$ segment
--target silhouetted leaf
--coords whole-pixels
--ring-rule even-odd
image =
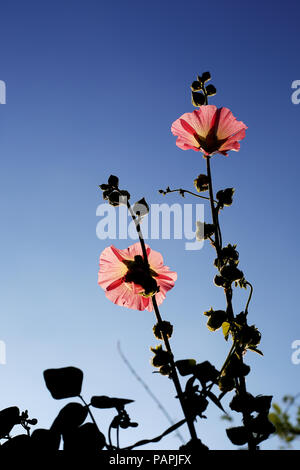
[[[210,391],[207,391],[205,392],[208,397],[212,400],[214,404],[224,412],[226,413],[219,399]]]
[[[192,90],[192,104],[197,107],[205,104],[205,96],[200,92],[193,92]]]
[[[275,428],[274,426],[268,418],[268,413],[263,412],[261,413],[260,413],[251,421],[250,426],[251,431],[252,431],[258,434],[261,434],[269,436],[271,434],[275,432]],[[265,436],[264,440],[267,438]]]
[[[43,429],[42,428],[34,430],[31,436],[31,443],[32,449],[37,452],[44,453],[49,453],[53,452],[58,451],[60,443],[61,438],[59,433],[54,432],[53,430]]]
[[[1,410],[0,413],[0,439],[9,434],[12,429],[15,425],[20,423],[20,412],[19,408],[14,406],[15,407],[11,407]]]
[[[6,441],[1,447],[1,455],[2,457],[2,452],[7,453],[11,455],[19,455],[23,457],[24,459],[24,455],[25,455],[31,451],[31,444],[30,437],[26,434],[20,434]]]
[[[185,376],[190,375],[194,373],[194,369],[196,365],[196,360],[192,359],[188,359],[184,360],[180,360],[175,362],[175,364],[181,376]]]
[[[229,405],[229,406],[233,411],[240,412],[249,412],[247,413],[254,411],[254,407],[253,409],[255,399],[252,394],[248,393],[242,393],[244,394],[237,393],[232,399]]]
[[[201,81],[204,83],[210,80],[211,79],[211,75],[210,72],[204,72],[201,77]]]
[[[191,86],[192,91],[197,91],[201,90],[202,86],[202,84],[198,81],[194,81]]]
[[[195,393],[190,395],[186,396],[185,404],[186,402],[186,408],[189,415],[194,417],[199,416],[202,418],[206,417],[202,414],[205,411],[209,403],[207,399],[202,395]]]
[[[108,185],[115,187],[118,187],[119,183],[119,178],[117,176],[111,175],[110,176],[108,179]]]
[[[223,190],[219,190],[216,194],[216,198],[218,201],[218,205],[222,210],[224,206],[230,206],[233,202],[233,197],[235,190],[234,188],[227,188]]]
[[[208,96],[212,96],[216,94],[217,91],[215,87],[213,86],[215,85],[210,84],[208,86],[207,84],[206,91],[206,92]]]
[[[100,432],[95,423],[86,423],[76,429],[74,429],[69,432],[64,434],[64,451],[70,451],[78,453],[86,453],[90,452],[94,453],[98,451],[102,450],[106,443],[104,435]]]
[[[204,361],[204,362],[197,364],[195,368],[194,372],[195,378],[196,376],[204,388],[206,384],[206,383],[210,381],[215,382],[219,375],[219,371],[208,361]]]
[[[113,398],[106,396],[93,396],[91,399],[91,406],[102,409],[111,408],[122,409],[126,405],[131,403],[135,401],[130,399],[117,398]]]
[[[242,427],[235,427],[227,429],[226,430],[227,435],[231,442],[236,445],[243,445],[247,443],[249,439],[250,435],[250,434],[244,426],[240,426]]]
[[[47,387],[51,394],[54,399],[59,399],[68,398],[72,397],[79,396],[81,392],[82,383],[83,379],[83,372],[79,368],[71,367],[64,367],[66,368],[50,369],[44,371],[44,379]]]
[[[230,323],[228,322],[224,322],[222,325],[222,329],[225,340],[227,341],[228,339],[230,327]]]
[[[247,349],[257,353],[258,354],[262,356],[263,356],[262,350],[261,352],[258,348],[257,350],[257,348],[248,346]]]
[[[149,207],[144,197],[142,199],[136,202],[133,206],[133,211],[138,217],[142,217],[146,216],[149,212]]]
[[[88,408],[83,406],[78,403],[69,403],[61,409],[58,415],[51,426],[51,430],[63,434],[71,429],[79,427],[85,420],[87,416],[88,412]]]

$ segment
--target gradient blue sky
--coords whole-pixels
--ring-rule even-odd
[[[183,113],[193,111],[188,87],[198,74],[210,69],[218,93],[210,103],[229,107],[249,128],[239,153],[231,152],[229,158],[218,156],[212,162],[215,189],[232,186],[236,188],[235,204],[221,218],[224,242],[238,243],[242,269],[255,288],[249,319],[263,331],[261,346],[265,358],[249,353],[246,360],[253,368],[248,380],[250,392],[272,394],[277,401],[286,393],[299,392],[300,367],[291,363],[291,343],[300,337],[298,297],[299,287],[298,256],[299,224],[299,168],[298,145],[300,106],[291,103],[291,82],[300,78],[299,39],[300,6],[297,1],[217,1],[213,3],[196,1],[75,1],[10,1],[2,2],[0,39],[1,55],[0,79],[7,84],[7,105],[0,105],[1,199],[1,338],[7,346],[7,365],[1,365],[1,408],[17,405],[39,419],[41,427],[48,427],[65,401],[54,401],[44,385],[42,371],[47,368],[73,365],[82,368],[85,374],[83,393],[87,399],[94,394],[128,397],[137,400],[130,408],[132,418],[140,423],[139,428],[125,432],[121,435],[121,445],[157,435],[169,424],[119,357],[116,346],[118,340],[131,363],[175,419],[182,419],[171,381],[152,372],[149,347],[156,344],[152,331],[154,319],[151,313],[128,310],[111,304],[97,285],[98,257],[111,240],[101,241],[96,236],[96,207],[102,201],[98,187],[111,173],[119,175],[123,187],[128,189],[135,200],[145,197],[151,203],[167,202],[156,191],[168,185],[192,189],[192,181],[206,166],[199,153],[179,150],[170,131],[171,123]],[[202,312],[212,305],[216,308],[224,308],[224,293],[212,284],[214,254],[209,244],[198,252],[186,252],[182,240],[155,240],[150,245],[162,252],[166,263],[179,274],[177,283],[163,304],[162,315],[176,326],[172,344],[177,359],[193,357],[200,361],[208,359],[217,367],[221,367],[229,346],[218,332],[213,334],[207,330]],[[199,436],[210,448],[229,449],[233,447],[227,439],[219,411],[210,405],[207,411],[208,420],[198,422]],[[172,435],[153,448],[176,448],[180,442]],[[95,414],[104,431],[112,415],[110,411]],[[245,304],[245,293],[238,292],[235,304],[237,310]],[[262,448],[277,448],[278,442],[273,437]],[[132,242],[122,240],[112,242],[122,249]],[[182,202],[176,194],[169,197],[169,203]]]

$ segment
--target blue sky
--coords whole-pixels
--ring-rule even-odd
[[[168,186],[192,189],[193,179],[206,168],[200,153],[179,150],[170,131],[171,123],[182,114],[193,110],[190,100],[189,86],[199,73],[209,70],[218,92],[210,104],[229,107],[237,118],[245,122],[248,129],[239,153],[231,152],[228,158],[217,156],[212,162],[215,189],[234,186],[236,190],[234,205],[221,215],[224,242],[237,243],[243,270],[255,288],[249,316],[263,333],[261,345],[265,358],[248,353],[246,360],[253,368],[248,380],[250,392],[272,394],[277,401],[285,394],[298,393],[300,367],[291,363],[291,343],[300,337],[298,298],[298,183],[299,168],[298,149],[300,106],[291,102],[291,83],[300,78],[298,42],[300,7],[296,1],[276,2],[228,2],[154,1],[150,3],[134,1],[42,1],[2,1],[0,38],[1,56],[0,79],[7,83],[7,104],[0,105],[1,199],[1,338],[7,345],[7,365],[1,365],[1,407],[17,405],[39,419],[41,427],[48,427],[64,402],[54,401],[44,386],[42,372],[46,368],[72,365],[82,368],[85,374],[83,393],[87,399],[94,394],[128,397],[137,401],[130,409],[132,417],[141,425],[121,436],[121,445],[158,434],[169,425],[148,395],[127,369],[116,351],[118,339],[131,363],[175,420],[182,417],[170,380],[152,373],[149,347],[156,344],[152,332],[153,314],[124,309],[110,303],[97,283],[98,259],[102,250],[112,243],[123,249],[132,241],[100,240],[96,237],[96,209],[101,200],[98,184],[105,182],[111,173],[116,174],[135,200],[145,197],[149,203],[196,202],[192,199],[182,200],[175,194],[164,200],[156,190]],[[162,252],[167,265],[178,272],[178,281],[162,306],[162,316],[174,324],[173,349],[177,359],[193,357],[199,361],[208,359],[217,367],[221,366],[229,347],[224,341],[220,332],[209,333],[202,312],[211,306],[224,308],[224,293],[212,284],[214,254],[209,244],[197,252],[186,251],[182,240],[153,240],[150,246]],[[208,420],[198,422],[199,436],[211,449],[231,448],[217,410],[210,405],[207,411]],[[177,448],[178,442],[173,435],[154,448]],[[112,414],[95,413],[104,431]],[[245,304],[245,294],[237,292],[235,304],[237,310]],[[264,449],[276,448],[279,443],[273,438],[263,445]]]

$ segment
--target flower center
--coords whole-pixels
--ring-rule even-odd
[[[217,151],[226,140],[227,139],[223,139],[219,140],[216,135],[214,129],[211,129],[205,138],[202,137],[195,133],[195,137],[200,146],[203,150],[209,154],[215,151]]]
[[[146,297],[152,296],[158,292],[159,288],[155,279],[153,278],[159,276],[156,272],[146,265],[145,265],[143,257],[137,254],[133,260],[123,260],[123,262],[126,266],[128,270],[124,277],[124,281],[129,283],[133,283],[141,286],[145,290],[140,294]]]

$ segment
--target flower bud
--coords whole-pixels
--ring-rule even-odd
[[[193,106],[198,107],[199,107],[205,104],[205,96],[201,93],[203,92],[196,92],[192,91],[192,102]]]
[[[194,185],[197,191],[199,192],[203,192],[208,190],[209,186],[209,179],[207,175],[205,174],[200,174],[194,181]]]
[[[207,239],[212,236],[215,232],[215,228],[214,224],[209,224],[198,221],[196,223],[197,228],[196,233],[196,238],[198,241],[202,241],[203,239]]]
[[[191,86],[191,90],[194,91],[200,91],[202,87],[202,83],[199,81],[194,81]]]
[[[253,347],[257,346],[260,342],[261,338],[261,334],[258,329],[254,325],[250,326],[248,325],[244,325],[238,336],[239,341],[245,346],[253,346]]]
[[[218,204],[221,209],[225,206],[229,206],[232,204],[233,200],[233,195],[235,191],[235,189],[233,188],[226,188],[228,189],[218,191],[216,194],[216,199],[218,200]]]
[[[223,323],[223,322],[227,320],[227,315],[225,311],[221,310],[214,311],[213,309],[208,310],[210,311],[204,312],[204,315],[209,316],[209,318],[207,322],[207,326],[210,331],[215,331],[221,327]]]
[[[204,72],[201,77],[201,81],[204,83],[210,80],[211,79],[211,75],[210,72],[206,71],[208,72]]]
[[[218,382],[219,390],[220,388],[221,392],[228,392],[234,389],[235,385],[235,382],[233,377],[229,377],[225,375],[224,375],[222,376],[221,376]]]
[[[253,407],[253,411],[259,412],[260,413],[262,412],[269,413],[269,408],[270,410],[271,403],[273,396],[267,396],[259,395],[254,398]]]
[[[223,264],[226,264],[228,262],[233,262],[231,263],[237,264],[239,259],[239,254],[237,250],[236,249],[236,245],[234,245],[228,244],[227,246],[222,248],[221,253],[221,255],[222,259],[226,262]]]
[[[170,363],[171,357],[170,353],[167,351],[162,349],[162,345],[158,345],[157,347],[151,347],[150,350],[155,354],[151,361],[152,365],[155,367],[159,367],[167,365]]]
[[[230,360],[225,370],[226,375],[233,377],[240,377],[248,375],[250,371],[250,366],[246,365],[244,362],[235,355],[234,355],[232,356],[231,356]]]
[[[215,315],[211,315],[207,322],[207,326],[210,331],[215,331],[219,329],[222,325],[226,319],[226,317],[224,318],[221,316]]]
[[[166,321],[161,321],[160,323],[156,323],[153,327],[153,331],[156,338],[160,340],[164,339],[163,338],[162,331],[169,339],[172,335],[173,331],[173,326],[170,322]]]
[[[116,188],[118,188],[119,182],[119,178],[117,176],[111,175],[110,176],[108,179],[108,184],[113,187]]]
[[[194,394],[186,397],[185,406],[187,410],[190,415],[196,417],[197,415],[202,416],[203,411],[205,411],[209,403],[207,399],[203,396]]]
[[[219,275],[216,275],[214,278],[214,284],[219,287],[222,287],[227,288],[228,286],[228,280],[227,280],[223,277]]]
[[[107,198],[109,202],[111,205],[116,207],[120,205],[120,192],[118,190],[114,190],[110,192]]]
[[[214,96],[217,92],[217,91],[214,85],[210,84],[205,88],[205,90],[208,96]]]
[[[222,276],[227,279],[231,282],[239,280],[243,278],[244,276],[243,272],[240,270],[234,265],[227,265],[222,268],[220,272],[221,276]]]
[[[171,372],[172,374],[171,366],[167,364],[162,366],[159,369],[159,373],[162,375],[166,376],[170,376]]]
[[[253,406],[255,398],[249,393],[245,393],[247,394],[236,394],[233,398],[229,405],[230,408],[234,411],[238,412],[242,412],[246,411],[250,412],[254,411]]]
[[[243,445],[247,443],[251,437],[251,435],[247,429],[243,426],[238,426],[240,427],[235,427],[227,429],[226,430],[227,435],[229,439],[233,444],[238,445]]]

